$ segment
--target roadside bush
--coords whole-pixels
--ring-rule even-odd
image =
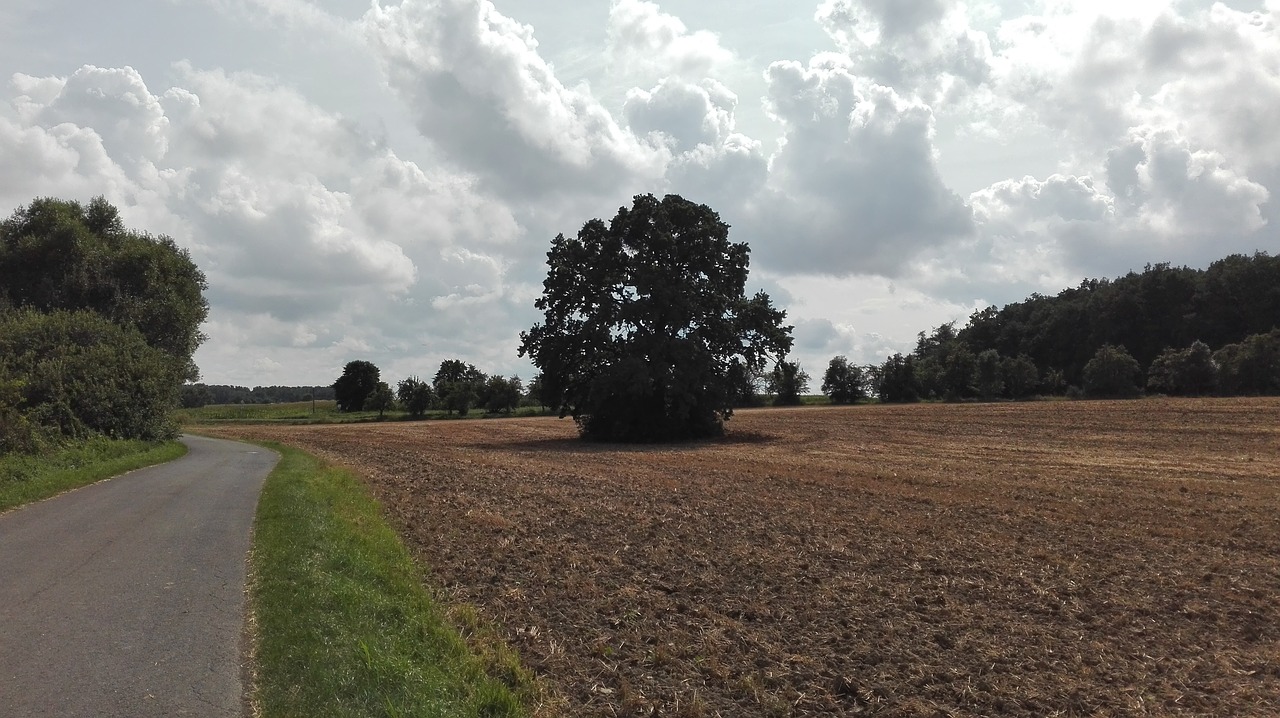
[[[1,408],[10,442],[21,443],[30,424],[70,438],[83,438],[96,434],[118,439],[160,440],[175,437],[177,428],[170,415],[176,406],[187,362],[151,345],[137,328],[121,326],[92,311],[59,311],[48,313],[21,311],[0,315],[0,354],[7,387]]]

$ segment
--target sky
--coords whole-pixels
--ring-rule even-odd
[[[248,386],[330,384],[351,359],[373,360],[386,380],[432,375],[443,359],[460,358],[487,372],[531,377],[535,368],[517,354],[520,332],[534,325],[550,240],[595,218],[610,219],[637,194],[675,194],[712,207],[751,248],[750,291],[765,289],[795,327],[793,354],[818,384],[832,356],[867,364],[913,347],[917,332],[1037,293],[1053,294],[1088,277],[1114,277],[1160,262],[1200,267],[1231,253],[1280,252],[1275,193],[1280,192],[1280,1],[922,0],[667,0],[118,0],[3,0],[0,11],[0,215],[40,197],[110,200],[131,228],[172,236],[206,273],[211,311],[197,360],[205,382]]]

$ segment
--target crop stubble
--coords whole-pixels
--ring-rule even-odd
[[[732,418],[726,439],[685,445],[632,447],[579,443],[569,420],[539,419],[220,429],[219,433],[285,441],[361,471],[404,537],[452,600],[471,603],[500,628],[527,665],[551,681],[568,716],[1280,715],[1280,399],[1162,400],[741,410]]]

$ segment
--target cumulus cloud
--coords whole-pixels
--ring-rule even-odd
[[[716,76],[719,70],[733,61],[733,53],[721,46],[718,36],[705,30],[691,32],[679,18],[662,12],[657,4],[640,0],[614,0],[611,6],[607,29],[609,58],[618,74],[648,82],[674,77],[693,82]]]
[[[930,104],[954,102],[989,79],[992,52],[987,34],[971,28],[964,6],[949,0],[824,0],[817,10],[816,19],[828,34],[851,59],[858,74],[905,94],[920,97]]]
[[[406,0],[396,7],[375,2],[362,21],[365,37],[382,65],[391,86],[410,107],[420,131],[457,165],[477,175],[487,188],[515,201],[536,200],[571,192],[591,194],[607,188],[640,184],[661,177],[663,154],[619,127],[612,116],[585,88],[566,88],[538,52],[532,29],[500,14],[488,0]]]
[[[475,191],[475,178],[433,169],[429,172],[401,158],[342,117],[317,108],[291,90],[259,76],[197,71],[185,65],[177,67],[183,85],[155,95],[134,70],[85,67],[65,78],[14,78],[16,120],[0,119],[0,147],[20,149],[25,181],[0,185],[0,201],[12,207],[44,194],[85,199],[100,193],[119,206],[131,225],[169,233],[188,247],[210,280],[212,345],[253,343],[279,362],[300,347],[328,346],[335,354],[311,361],[332,361],[351,341],[381,347],[420,345],[435,329],[448,333],[489,311],[492,303],[507,311],[505,262],[496,258],[521,232],[510,211]],[[505,342],[515,330],[507,323],[469,330]],[[402,323],[383,322],[388,303],[397,307]]]
[[[770,114],[785,130],[779,149],[771,158],[767,192],[754,203],[752,218],[771,236],[787,239],[766,244],[765,256],[772,266],[796,271],[838,274],[898,274],[906,261],[921,250],[965,236],[972,230],[971,213],[962,200],[943,183],[936,165],[933,146],[934,118],[929,106],[903,98],[890,88],[866,82],[855,74],[847,59],[834,54],[816,57],[807,67],[795,62],[776,62],[768,69]]]

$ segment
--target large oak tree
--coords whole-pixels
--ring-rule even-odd
[[[596,218],[586,223],[574,238],[557,235],[548,254],[549,271],[536,307],[544,312],[544,320],[521,335],[520,355],[528,355],[541,371],[543,400],[564,415],[573,415],[585,438],[618,441],[663,441],[721,434],[723,420],[731,414],[736,390],[731,377],[745,368],[759,372],[770,359],[780,360],[792,346],[791,327],[783,325],[786,313],[775,308],[765,292],[745,296],[750,251],[745,243],[730,243],[727,226],[712,209],[671,194],[661,200],[642,194],[608,224]]]

